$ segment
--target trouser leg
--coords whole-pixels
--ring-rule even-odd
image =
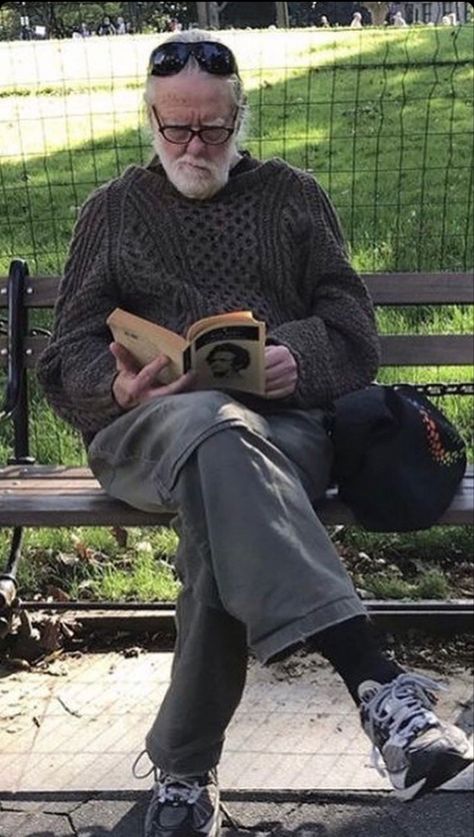
[[[327,627],[366,613],[338,556],[310,501],[323,492],[327,483],[330,445],[320,423],[307,414],[263,417],[250,414],[222,395],[203,393],[191,398],[179,397],[138,410],[135,416],[127,414],[98,436],[90,460],[108,492],[136,506],[153,509],[165,500],[179,506],[182,526],[178,564],[185,588],[178,615],[179,646],[170,689],[146,742],[155,765],[172,772],[189,773],[210,768],[218,761],[225,728],[239,702],[244,680],[247,642],[263,663],[282,650]],[[223,422],[215,429],[205,422],[213,421],[214,411]]]
[[[247,663],[247,646],[244,626],[224,611],[210,607],[198,600],[191,590],[184,589],[177,602],[177,638],[171,683],[155,721],[146,738],[147,751],[152,762],[166,772],[179,775],[200,774],[215,766],[219,761],[224,741],[225,731],[240,701],[245,682]]]
[[[153,762],[171,773],[202,772],[218,763],[226,727],[239,703],[245,679],[247,642],[264,662],[280,649],[298,642],[321,628],[365,612],[324,529],[312,509],[297,469],[271,442],[255,438],[240,429],[227,429],[207,439],[183,467],[174,493],[181,509],[181,537],[177,563],[185,587],[178,614],[178,630],[182,633],[172,683],[146,742]]]
[[[188,585],[203,599],[217,606],[221,603],[227,612],[246,626],[248,644],[263,663],[277,653],[327,627],[366,612],[326,531],[313,509],[298,469],[271,441],[245,429],[232,428],[215,434],[204,441],[182,469],[174,491],[181,510],[188,540],[193,546],[182,562]]]

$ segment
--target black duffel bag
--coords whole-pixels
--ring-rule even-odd
[[[409,531],[431,527],[449,506],[466,469],[466,449],[460,434],[442,412],[425,396],[409,385],[387,386],[374,384],[364,389],[344,395],[335,401],[332,431],[335,452],[334,477],[340,498],[351,508],[358,523],[373,531]]]

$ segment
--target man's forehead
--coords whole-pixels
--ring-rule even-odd
[[[228,107],[233,104],[233,94],[229,85],[221,79],[217,79],[213,77],[197,75],[191,76],[176,76],[157,80],[153,92],[153,99],[155,104],[160,106],[187,107],[196,108],[213,104]]]

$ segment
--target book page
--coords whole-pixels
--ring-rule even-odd
[[[191,346],[191,363],[197,374],[197,387],[204,388],[239,390],[264,396],[264,363],[265,323],[251,319],[244,323],[208,328],[195,339]]]
[[[190,343],[195,338],[200,334],[212,328],[219,326],[231,325],[241,323],[246,325],[248,322],[255,323],[259,322],[254,319],[252,312],[247,310],[237,311],[229,312],[213,315],[203,318],[193,323],[189,328],[187,332],[187,338]]]
[[[144,366],[156,358],[158,354],[164,354],[170,358],[170,363],[163,372],[161,376],[164,383],[174,380],[183,373],[183,354],[188,344],[184,338],[165,328],[145,319],[116,308],[107,319],[107,324],[112,332],[114,340],[128,349],[140,366]]]

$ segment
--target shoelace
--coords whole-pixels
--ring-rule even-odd
[[[200,785],[198,779],[190,781],[185,779],[177,779],[171,776],[165,775],[160,778],[159,787],[158,799],[160,803],[173,802],[183,802],[190,805],[194,805],[202,794],[204,786]]]
[[[374,740],[376,724],[383,724],[388,727],[389,736],[398,735],[402,746],[408,745],[417,733],[424,729],[437,724],[437,717],[429,710],[437,702],[436,691],[446,690],[445,686],[423,675],[415,674],[402,674],[393,681],[383,686],[374,694],[361,697],[367,709],[369,730],[370,737]],[[373,765],[381,775],[386,776],[387,772],[382,756],[376,744],[373,745],[371,761]]]
[[[132,773],[134,777],[140,780],[146,778],[152,774],[154,774],[155,783],[158,781],[158,770],[152,763],[151,766],[145,773],[138,773],[138,766],[143,757],[147,754],[147,750],[142,750],[134,761],[132,768]],[[237,832],[241,826],[239,822],[233,818],[228,809],[221,800],[220,803],[220,809],[226,818],[229,825]],[[163,777],[169,780],[170,785],[172,780],[175,784],[176,780],[171,777]],[[187,783],[179,781],[181,782],[179,784],[183,785]],[[188,802],[191,802],[188,796]],[[199,791],[203,791],[201,787]],[[199,793],[196,798],[199,798]]]
[[[138,766],[143,757],[148,755],[146,750],[142,750],[137,757],[134,762],[132,766],[132,773],[134,777],[139,780],[144,779],[153,774],[156,783],[158,777],[158,773],[157,769],[152,762],[150,768],[144,773],[138,773]]]

